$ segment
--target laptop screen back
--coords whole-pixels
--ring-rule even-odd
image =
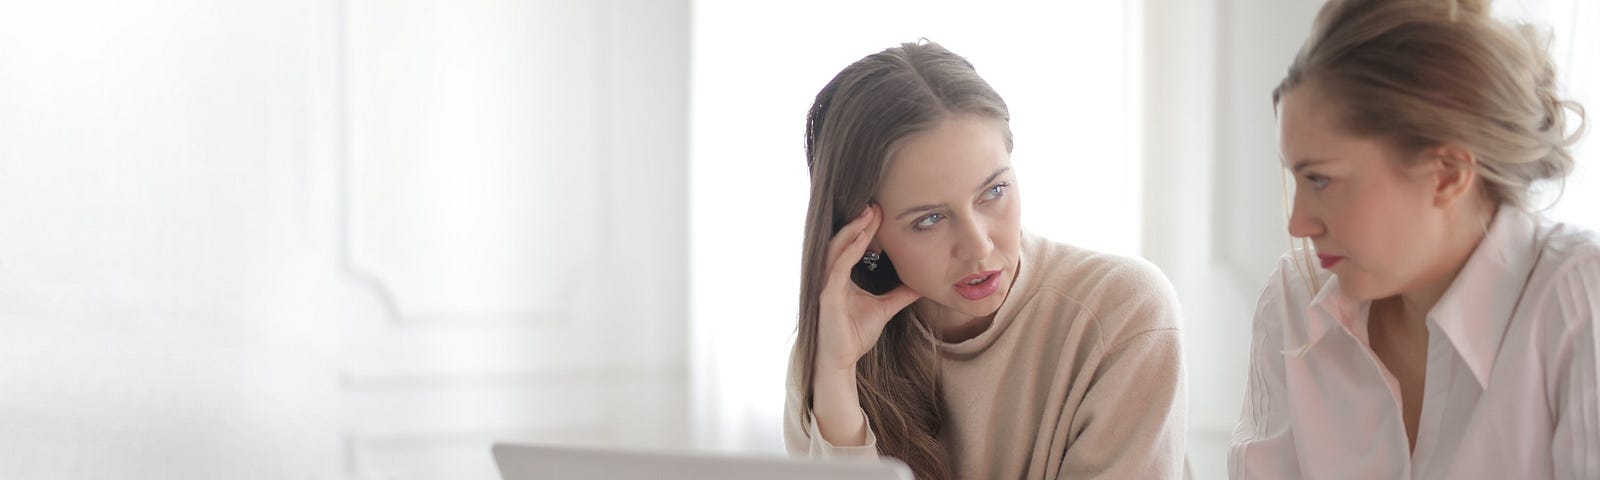
[[[551,446],[498,443],[491,448],[503,480],[575,480],[598,479],[627,480],[641,479],[662,480],[719,480],[728,479],[801,480],[825,479],[842,480],[912,480],[911,472],[905,465],[890,458],[882,462],[824,462],[764,457],[744,457],[609,450]]]

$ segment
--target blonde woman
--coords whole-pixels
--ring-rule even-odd
[[[787,446],[796,455],[826,458],[896,458],[908,464],[919,479],[1176,478],[1183,468],[1185,406],[1176,299],[1166,278],[1149,263],[1085,250],[1027,234],[1020,225],[1021,185],[1010,161],[1012,142],[1006,105],[966,60],[933,43],[907,44],[869,56],[842,70],[817,96],[807,123],[806,151],[812,186],[805,229],[798,336],[792,353],[784,429]]]
[[[1288,232],[1315,247],[1285,255],[1260,298],[1256,314],[1246,401],[1228,460],[1232,479],[1348,478],[1353,479],[1600,479],[1600,375],[1596,368],[1596,312],[1600,310],[1600,236],[1540,217],[1530,206],[1529,190],[1534,181],[1562,179],[1574,166],[1568,148],[1582,131],[1582,108],[1558,96],[1551,59],[1531,28],[1490,18],[1485,1],[1421,0],[1333,0],[1322,7],[1309,37],[1276,92],[1282,160],[1296,181]]]

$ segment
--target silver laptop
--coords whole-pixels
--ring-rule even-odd
[[[880,462],[826,462],[767,457],[745,457],[611,450],[558,446],[497,443],[492,446],[493,457],[504,480],[570,480],[605,479],[625,480],[646,479],[677,480],[681,479],[710,480],[736,479],[797,480],[829,479],[838,480],[913,480],[912,474],[904,464],[893,459],[885,459]]]

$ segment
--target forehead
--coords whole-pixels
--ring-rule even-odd
[[[889,202],[912,198],[929,198],[948,193],[969,193],[981,187],[980,183],[1000,168],[1010,164],[1010,156],[1006,149],[1003,124],[998,120],[970,114],[955,114],[946,117],[931,129],[906,137],[890,157],[888,168],[879,190],[879,200]]]
[[[1315,160],[1342,162],[1351,160],[1374,161],[1389,159],[1393,154],[1382,141],[1349,133],[1339,122],[1343,108],[1334,100],[1318,91],[1312,85],[1304,85],[1288,91],[1281,97],[1278,105],[1279,141],[1284,166],[1292,168],[1299,163]]]
[[[1296,150],[1337,142],[1337,112],[1334,104],[1309,85],[1288,90],[1280,99],[1278,107],[1279,141],[1286,157],[1292,157]]]

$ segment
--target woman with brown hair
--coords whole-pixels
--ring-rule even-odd
[[[1543,218],[1529,208],[1530,185],[1539,180],[1561,181],[1574,167],[1568,148],[1582,132],[1582,107],[1558,96],[1553,67],[1543,41],[1530,29],[1491,18],[1486,0],[1332,0],[1320,10],[1311,34],[1276,91],[1282,161],[1296,178],[1289,232],[1315,246],[1285,254],[1258,302],[1246,399],[1229,457],[1231,478],[1410,478],[1415,479],[1600,478],[1600,377],[1596,368],[1596,312],[1600,310],[1600,235]],[[1578,126],[1568,129],[1569,114],[1575,114]]]
[[[812,184],[804,237],[798,336],[791,357],[785,425],[786,444],[793,454],[822,458],[898,458],[920,478],[1175,478],[1183,473],[1185,401],[1176,298],[1164,276],[1149,263],[1056,243],[1025,233],[1020,226],[1021,189],[1010,159],[1012,143],[1007,106],[966,60],[931,42],[890,48],[849,65],[819,92],[807,118],[806,150]]]

